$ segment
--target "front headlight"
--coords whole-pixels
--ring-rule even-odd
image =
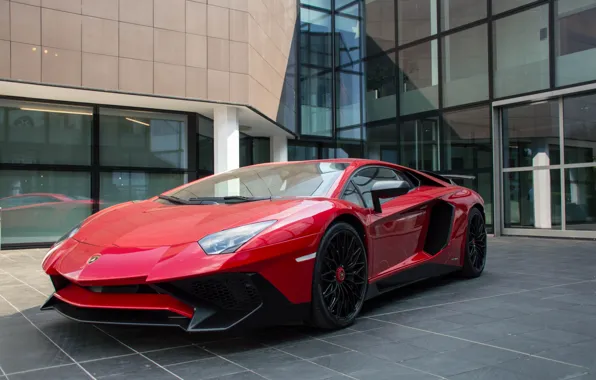
[[[47,252],[42,261],[42,265],[64,242],[75,235],[80,229],[81,224],[79,224],[56,241],[49,251]]]
[[[218,232],[207,236],[198,241],[199,244],[206,254],[211,255],[234,252],[249,240],[277,221],[272,219],[271,221],[267,221],[250,224]]]

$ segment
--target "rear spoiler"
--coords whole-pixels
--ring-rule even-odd
[[[463,179],[474,180],[477,176],[469,175],[447,174],[424,170],[420,170],[420,172],[449,183],[456,185],[455,181],[453,180],[459,179]]]

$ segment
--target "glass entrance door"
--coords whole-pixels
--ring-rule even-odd
[[[504,107],[498,110],[500,122],[498,133],[501,138],[501,205],[502,226],[504,234],[557,236],[566,237],[596,237],[596,94],[560,98]]]

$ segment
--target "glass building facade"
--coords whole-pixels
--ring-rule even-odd
[[[289,158],[294,160],[334,157],[360,157],[384,160],[416,168],[476,177],[461,183],[478,191],[486,200],[487,222],[491,229],[514,234],[552,234],[554,229],[562,236],[595,236],[596,227],[596,95],[591,93],[596,77],[592,64],[596,49],[596,0],[302,0],[300,6],[298,111],[300,140],[289,143]]]
[[[0,97],[0,207],[2,211],[2,248],[49,245],[82,219],[111,205],[130,200],[149,198],[163,191],[214,172],[215,157],[235,155],[224,149],[215,150],[214,120],[202,115],[214,115],[214,104],[246,109],[247,98],[253,114],[238,123],[239,166],[279,160],[304,160],[324,158],[371,158],[400,164],[414,168],[474,176],[460,183],[477,191],[485,198],[488,228],[497,234],[539,235],[596,238],[596,69],[596,0],[298,0],[296,26],[289,16],[276,26],[288,24],[285,42],[264,16],[257,18],[262,27],[248,22],[255,10],[244,13],[250,32],[246,48],[247,69],[230,48],[227,63],[234,61],[234,75],[210,68],[222,64],[219,50],[210,49],[212,56],[187,56],[185,72],[187,91],[179,93],[176,100],[217,101],[209,106],[182,108],[193,112],[168,111],[162,86],[180,79],[155,62],[155,94],[145,88],[148,78],[125,75],[128,59],[115,66],[125,71],[105,76],[119,81],[128,97],[150,93],[161,101],[152,103],[126,101],[131,107],[118,106],[114,97],[103,98],[78,96],[52,98],[47,88],[39,94],[28,91]],[[63,90],[52,75],[82,77],[51,63],[64,55],[48,54],[48,49],[12,41],[12,60],[31,63],[43,51],[42,78],[32,76],[29,81],[52,84],[53,89]],[[180,60],[184,62],[184,52],[199,48],[194,30],[180,46]],[[26,65],[11,65],[11,78],[21,82]],[[286,142],[271,131],[280,127],[296,137]],[[136,79],[140,87],[131,94],[126,79]],[[153,53],[145,59],[153,68]],[[136,108],[131,106],[167,108],[159,109]],[[273,69],[281,78],[272,78]]]

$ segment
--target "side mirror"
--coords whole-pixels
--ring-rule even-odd
[[[382,199],[392,198],[403,195],[408,193],[410,189],[410,185],[406,181],[397,180],[393,181],[378,181],[372,186],[371,193],[374,209],[375,212],[378,213],[382,212],[380,201]]]

